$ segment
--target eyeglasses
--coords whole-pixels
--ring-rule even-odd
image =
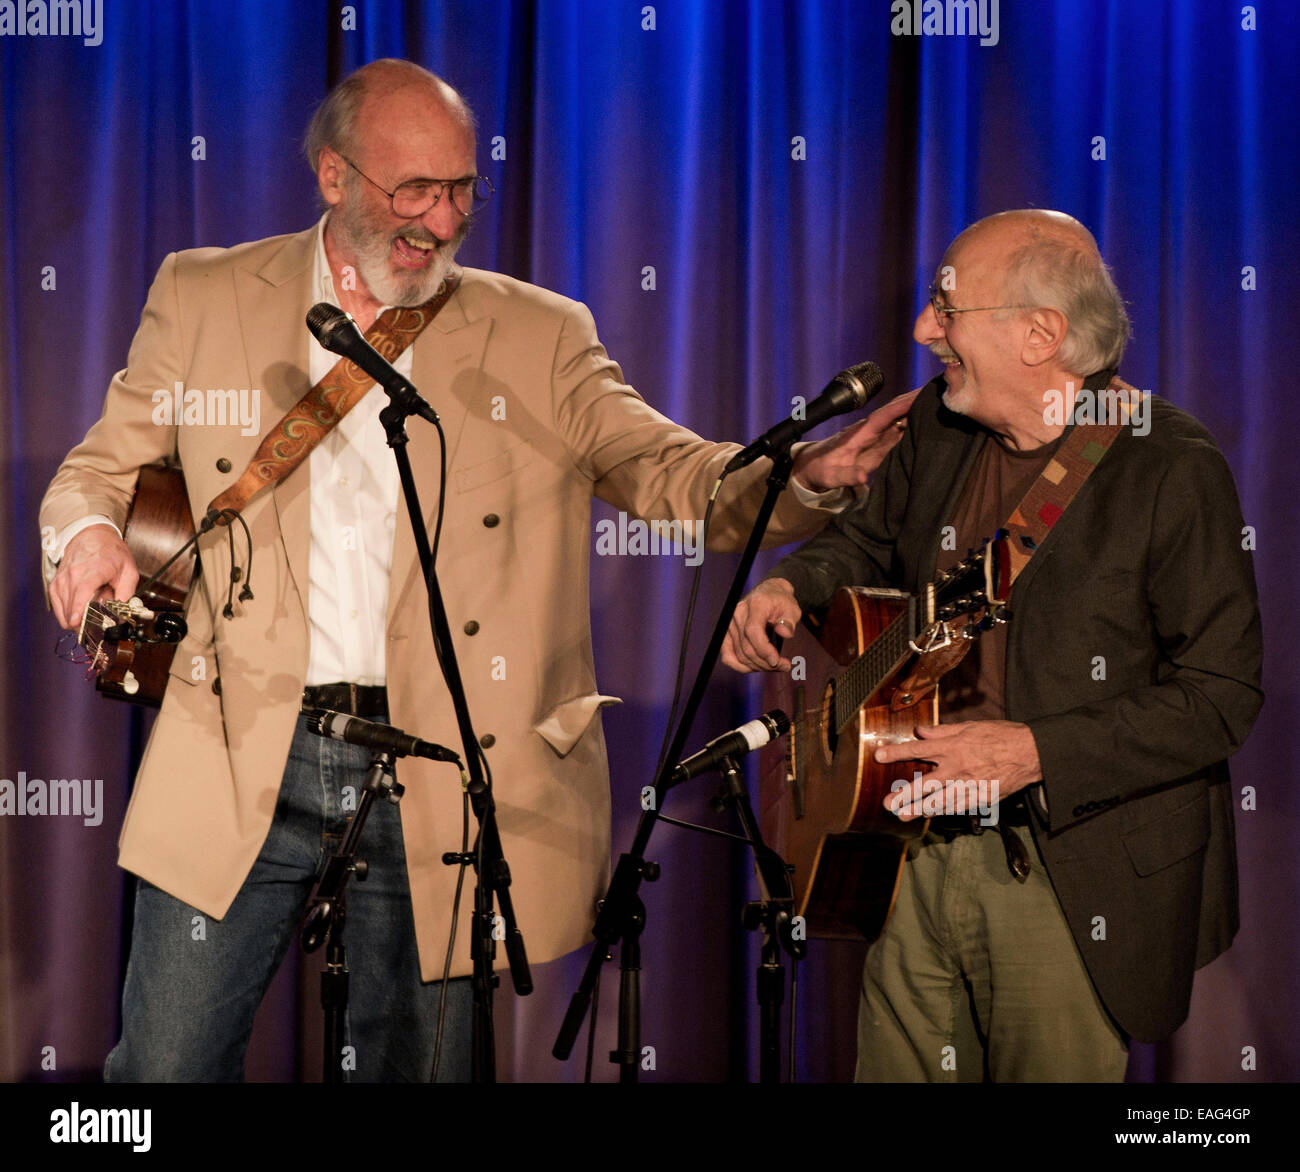
[[[444,193],[449,191],[452,205],[462,216],[469,216],[484,203],[495,190],[487,176],[477,175],[454,179],[433,179],[408,181],[399,185],[395,190],[390,192],[368,176],[351,160],[340,154],[341,158],[360,175],[389,198],[394,214],[401,218],[412,218],[423,214],[438,203]]]
[[[993,310],[1016,309],[1027,309],[1033,307],[1021,304],[979,307],[954,308],[943,305],[939,299],[939,291],[933,282],[928,287],[929,301],[938,321],[941,325],[953,315],[960,313]]]

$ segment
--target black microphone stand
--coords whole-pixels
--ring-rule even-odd
[[[796,930],[794,919],[794,895],[790,868],[776,852],[765,844],[737,763],[732,757],[726,757],[721,768],[724,784],[718,805],[735,807],[745,836],[753,848],[760,899],[744,905],[742,923],[746,930],[762,930],[762,948],[756,983],[760,1017],[760,1083],[780,1082],[780,1014],[784,997],[785,977],[781,959],[781,951],[789,953],[796,962],[806,956],[806,936]]]
[[[326,1084],[342,1083],[344,1070],[342,1061],[349,982],[344,941],[346,918],[346,884],[352,875],[364,882],[368,872],[367,862],[356,857],[362,831],[375,801],[381,797],[395,804],[400,801],[405,788],[392,777],[392,755],[381,751],[373,757],[369,766],[360,801],[338,850],[330,857],[313,891],[301,936],[304,952],[315,952],[327,938],[326,964],[321,976],[321,1002],[325,1017],[323,1053],[323,1077]]]
[[[468,794],[480,831],[475,849],[463,857],[459,852],[444,853],[443,860],[447,864],[473,863],[476,875],[471,950],[473,969],[473,1031],[472,1076],[474,1082],[495,1082],[495,1047],[492,994],[499,981],[493,970],[495,951],[493,901],[495,896],[504,922],[504,938],[516,994],[528,995],[533,989],[522,935],[518,927],[509,890],[510,874],[502,849],[491,791],[484,777],[482,758],[471,721],[445,609],[406,445],[405,420],[414,413],[435,423],[446,448],[436,413],[405,379],[393,372],[394,377],[378,380],[391,400],[379,415],[396,462],[429,601],[429,612],[434,646],[453,702],[469,777]]]
[[[639,937],[645,922],[645,907],[637,894],[642,880],[654,881],[659,875],[659,865],[644,858],[665,795],[673,784],[672,773],[683,754],[685,743],[703,698],[733,614],[742,594],[779,495],[786,488],[794,463],[788,448],[774,456],[766,492],[671,743],[653,787],[653,798],[648,809],[643,809],[631,846],[620,858],[593,928],[596,941],[577,991],[573,996],[552,1052],[557,1059],[567,1059],[588,1010],[602,962],[610,956],[614,945],[622,939],[619,1026],[618,1044],[610,1059],[620,1066],[620,1082],[637,1082],[640,1054],[639,968],[640,962]]]

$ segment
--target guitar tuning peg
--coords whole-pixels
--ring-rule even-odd
[[[160,612],[156,617],[153,628],[155,640],[164,643],[179,643],[187,633],[187,625],[184,619],[180,614],[173,612]]]
[[[138,692],[140,686],[139,682],[132,672],[128,670],[124,675],[121,684],[122,690],[128,695],[133,695]]]

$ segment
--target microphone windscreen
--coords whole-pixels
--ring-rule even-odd
[[[339,308],[327,302],[319,302],[307,312],[306,323],[315,338],[328,349],[330,336],[340,323],[347,320],[349,316]]]
[[[856,407],[861,407],[883,385],[883,373],[873,361],[865,361],[857,364],[841,372],[835,379],[853,389]]]

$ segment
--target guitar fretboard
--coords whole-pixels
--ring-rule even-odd
[[[870,697],[905,660],[910,653],[909,641],[915,638],[915,597],[910,597],[905,608],[881,633],[865,652],[836,678],[834,700],[835,729],[840,733]]]

